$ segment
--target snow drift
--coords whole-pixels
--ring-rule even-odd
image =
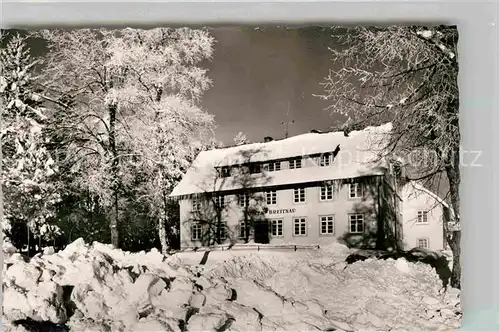
[[[342,262],[349,250],[343,246],[337,245],[307,253],[267,253],[257,252],[231,257],[231,251],[227,252],[227,259],[208,266],[187,266],[175,255],[167,257],[155,250],[134,254],[121,251],[99,243],[87,245],[80,238],[58,254],[48,250],[28,261],[11,246],[4,244],[4,295],[3,318],[6,331],[23,330],[16,322],[50,322],[59,326],[59,330],[90,331],[254,331],[372,330],[404,329],[409,330],[450,330],[460,327],[461,314],[458,291],[453,289],[440,293],[441,283],[434,270],[426,265],[410,263],[403,260],[368,260],[348,265]]]

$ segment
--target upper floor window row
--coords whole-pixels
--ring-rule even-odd
[[[253,164],[238,166],[225,166],[217,168],[217,174],[219,178],[226,178],[235,175],[239,172],[241,174],[257,174],[262,172],[263,168],[263,164],[259,163],[253,163]]]
[[[280,171],[287,168],[290,169],[299,169],[304,167],[304,159],[301,155],[300,157],[295,157],[283,160],[278,160],[266,162],[235,166],[224,166],[217,168],[218,178],[226,178],[240,173],[249,174],[257,174],[263,172],[271,172]],[[333,153],[326,153],[318,156],[310,156],[313,160],[313,164],[320,167],[328,167],[332,165],[333,161]]]
[[[251,199],[255,198],[257,202],[260,201],[265,202],[266,205],[276,205],[278,201],[278,193],[276,189],[271,190],[267,190],[255,196],[247,193],[237,194],[236,199],[237,204],[241,207],[246,207],[250,206]],[[333,201],[336,194],[336,190],[333,184],[324,183],[324,184],[318,187],[319,191],[319,201]],[[364,188],[363,183],[358,182],[348,183],[347,190],[347,195],[348,199],[358,199],[364,197]],[[211,201],[216,209],[223,210],[227,208],[234,199],[224,194],[219,194],[212,196]],[[304,187],[293,188],[293,203],[306,203],[306,188]],[[201,212],[204,198],[193,198],[191,202],[192,207],[191,212]],[[428,222],[427,211],[418,211],[418,224],[424,224]]]

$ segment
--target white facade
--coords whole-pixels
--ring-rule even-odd
[[[445,239],[444,222],[450,221],[449,216],[450,210],[448,205],[436,195],[420,185],[410,182],[402,189],[403,207],[403,232],[404,236],[403,244],[405,249],[417,247],[427,248],[433,250],[445,250],[447,246]]]
[[[304,134],[277,141],[250,144],[201,152],[170,196],[178,200],[180,207],[181,248],[207,246],[216,243],[242,242],[245,238],[245,223],[265,224],[267,239],[272,244],[326,244],[337,240],[353,246],[372,247],[384,245],[412,248],[426,243],[431,248],[443,249],[443,232],[433,220],[441,218],[434,210],[426,213],[428,224],[412,226],[409,220],[421,210],[428,210],[422,198],[412,199],[407,195],[404,201],[394,179],[393,169],[387,161],[376,159],[373,151],[383,146],[384,139],[392,127],[388,124],[380,127],[372,127],[350,133],[348,137],[341,132]],[[257,241],[257,236],[263,230],[250,227],[248,239]]]
[[[374,201],[367,190],[362,190],[362,185],[355,183],[343,185],[339,190],[329,190],[325,187],[310,185],[298,185],[294,188],[276,189],[255,193],[258,201],[262,199],[263,217],[269,221],[270,244],[328,244],[346,235],[356,238],[361,236],[367,231],[376,229],[376,206]],[[209,208],[193,205],[193,199],[184,199],[180,201],[181,221],[181,247],[199,247],[204,245],[199,238],[201,234],[196,234],[197,224],[196,219],[196,209],[204,211],[198,214],[200,220],[216,220],[215,211]],[[225,195],[223,200],[226,205],[221,218],[226,227],[227,238],[223,243],[244,240],[244,215],[245,207],[240,206],[237,195]],[[250,204],[254,206],[260,205],[251,199]]]

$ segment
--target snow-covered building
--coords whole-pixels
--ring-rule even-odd
[[[413,182],[409,182],[401,189],[401,195],[403,202],[403,215],[402,219],[403,235],[403,248],[408,249],[416,247],[420,247],[435,250],[446,250],[448,247],[445,236],[445,224],[451,220],[454,212],[446,202],[435,194],[418,183]]]
[[[206,246],[216,243],[238,242],[247,240],[264,243],[279,244],[323,244],[338,240],[354,245],[372,246],[390,241],[401,241],[401,199],[399,195],[392,164],[386,160],[378,158],[378,151],[382,151],[387,133],[391,130],[391,124],[351,132],[347,137],[343,132],[312,132],[280,140],[273,140],[268,137],[262,142],[200,152],[192,166],[170,195],[180,202],[181,248]]]

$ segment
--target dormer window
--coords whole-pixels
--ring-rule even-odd
[[[235,166],[236,169],[237,167],[237,171],[235,171],[236,174],[243,175],[248,174],[250,173],[250,169],[249,165],[242,165],[238,166]]]
[[[281,162],[279,161],[274,161],[276,162],[271,162],[266,164],[265,163],[263,167],[265,171],[269,172],[280,171],[281,169]]]
[[[249,167],[250,173],[253,174],[261,173],[262,169],[261,164],[255,163],[257,164],[251,164]]]
[[[231,176],[231,171],[230,167],[221,167],[219,173],[221,178],[226,178]]]
[[[302,159],[301,157],[297,157],[289,160],[289,169],[297,169],[302,167]]]
[[[330,166],[332,159],[332,155],[328,153],[329,154],[324,154],[320,156],[320,167],[325,167]]]

